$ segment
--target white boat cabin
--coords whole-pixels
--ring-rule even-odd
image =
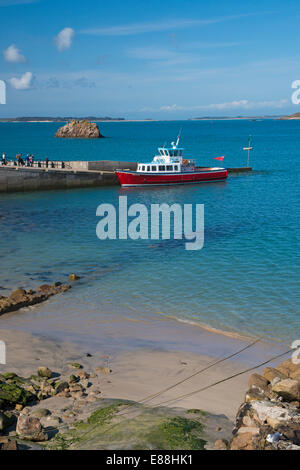
[[[172,142],[170,147],[162,147],[158,148],[159,155],[155,156],[152,162],[148,163],[138,163],[137,172],[142,173],[170,173],[177,172],[188,171],[195,167],[195,162],[192,160],[187,160],[183,159],[184,148],[178,148],[176,143]]]

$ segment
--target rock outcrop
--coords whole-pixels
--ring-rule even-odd
[[[37,290],[37,292],[30,290],[26,291],[26,290],[20,288],[15,290],[8,296],[0,296],[0,315],[6,313],[19,310],[21,308],[31,306],[42,302],[46,300],[50,297],[57,294],[62,293],[66,291],[72,287],[69,285],[63,285],[60,283],[55,283],[51,285],[45,284],[40,286]]]
[[[81,121],[73,120],[57,130],[55,137],[62,138],[81,138],[87,139],[102,138],[104,137],[101,133],[96,123],[89,122],[89,121],[85,119]]]
[[[262,376],[258,374],[252,374],[249,379],[249,389],[246,393],[244,402],[240,407],[236,416],[236,422],[231,441],[227,445],[227,449],[234,450],[300,450],[300,364],[295,364],[289,359],[275,368],[267,367],[263,370]],[[216,442],[215,449],[224,449],[225,443]]]

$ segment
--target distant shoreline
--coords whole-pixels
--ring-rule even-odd
[[[245,121],[249,120],[251,121],[274,120],[297,120],[297,118],[293,118],[277,115],[279,116],[257,116],[225,117],[201,117],[197,118],[177,119],[132,119],[118,118],[114,119],[98,118],[49,118],[45,119],[41,118],[34,118],[30,117],[26,118],[0,118],[0,123],[65,123],[70,121],[73,119],[81,120],[82,119],[87,119],[92,122],[105,122],[109,123],[120,122],[160,122],[195,121]]]

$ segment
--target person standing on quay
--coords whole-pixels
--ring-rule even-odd
[[[4,152],[2,155],[2,165],[4,165],[5,167],[6,163],[6,155]]]
[[[46,164],[46,168],[48,168],[49,159],[47,156],[45,160]]]

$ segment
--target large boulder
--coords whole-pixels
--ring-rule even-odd
[[[285,374],[279,371],[278,369],[270,367],[266,367],[263,371],[263,377],[270,382],[272,382],[275,378],[279,378],[281,380],[288,378],[289,377]]]
[[[249,387],[250,389],[253,388],[261,390],[265,392],[269,390],[268,389],[269,381],[264,377],[256,373],[255,373],[251,375],[249,379]]]
[[[297,376],[300,372],[300,364],[296,364],[291,360],[293,359],[289,359],[282,362],[278,367],[277,365],[277,370],[284,374],[288,377],[292,378],[296,378],[296,374]]]
[[[230,450],[255,450],[255,446],[253,440],[253,433],[251,432],[244,432],[246,433],[238,434],[232,438],[232,442],[231,440]]]
[[[39,419],[33,416],[21,415],[18,419],[16,432],[21,439],[33,441],[44,441],[48,439],[48,435],[43,432],[43,429]]]
[[[300,381],[299,381],[292,379],[285,379],[276,383],[272,388],[273,391],[279,395],[284,399],[287,401],[299,401],[300,399]]]
[[[62,127],[56,132],[55,137],[64,138],[100,138],[105,137],[101,133],[96,123],[89,122],[89,121],[85,119],[81,121],[73,120]]]

